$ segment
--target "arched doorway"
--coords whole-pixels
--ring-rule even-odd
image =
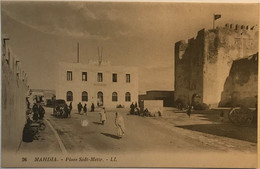
[[[97,106],[103,106],[103,94],[100,90],[97,94]]]
[[[198,104],[202,102],[201,96],[198,94],[196,93],[192,95],[192,101],[191,99],[192,105],[194,105]]]

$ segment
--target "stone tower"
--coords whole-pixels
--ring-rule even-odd
[[[255,25],[254,27],[226,24],[226,26],[208,30],[203,29],[199,31],[196,38],[189,39],[188,42],[184,41],[180,41],[175,44],[175,100],[180,99],[186,104],[191,104],[195,96],[200,99],[200,101],[205,103],[214,107],[218,106],[221,101],[221,95],[224,90],[224,85],[230,72],[233,61],[250,57],[258,52],[258,29]],[[249,97],[255,97],[257,90],[256,92]]]

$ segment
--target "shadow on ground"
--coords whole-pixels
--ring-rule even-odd
[[[232,124],[228,123],[224,123],[222,124],[201,124],[193,125],[175,126],[177,127],[185,129],[189,129],[189,130],[201,132],[218,136],[222,136],[232,138],[250,142],[257,143],[257,130],[256,128],[248,127],[243,127],[235,126]]]
[[[102,125],[102,123],[98,122],[93,122],[93,124],[100,125]]]
[[[107,133],[100,133],[108,137],[114,138],[115,139],[119,139],[119,137],[115,135]]]

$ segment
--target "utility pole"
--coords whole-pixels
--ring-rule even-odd
[[[79,48],[79,41],[77,44],[77,63],[79,63],[79,56],[80,54],[79,51],[80,53]]]
[[[215,29],[215,14],[213,14],[213,29]]]

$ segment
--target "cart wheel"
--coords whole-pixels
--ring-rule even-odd
[[[253,120],[253,114],[251,110],[250,109],[242,108],[234,108],[229,112],[228,116],[229,120],[234,124],[240,126],[247,126],[251,124]]]

